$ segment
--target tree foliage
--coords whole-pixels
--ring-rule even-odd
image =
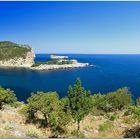
[[[78,79],[77,78],[76,83],[73,88],[71,85],[68,90],[68,95],[69,103],[71,114],[73,118],[77,123],[77,130],[79,133],[80,126],[80,122],[85,116],[89,114],[91,107],[92,104],[91,101],[90,91],[87,91],[82,87],[80,79]]]
[[[139,106],[140,106],[140,97],[136,99],[136,105]]]
[[[39,62],[32,65],[32,67],[37,67],[41,65],[60,65],[69,64],[73,64],[73,61],[71,60],[61,60],[63,61],[57,60],[50,60],[52,61],[43,62]]]
[[[122,88],[121,88],[116,91],[108,93],[109,94],[104,95],[98,94],[93,96],[93,103],[96,108],[100,110],[102,110],[106,112],[117,111],[115,110],[120,110],[132,104],[132,101],[131,94],[128,88],[126,87]]]
[[[5,89],[1,87],[0,88],[0,109],[2,109],[2,106],[5,104],[10,104],[10,105],[14,104],[17,100],[16,96],[13,91],[12,91],[9,89]]]
[[[40,111],[44,117],[45,121],[45,126],[48,126],[49,124],[49,122],[48,122],[53,112],[54,115],[54,113],[57,109],[59,101],[59,97],[57,93],[55,92],[50,92],[46,93],[40,92],[35,93],[37,94],[32,94],[32,96],[27,99],[28,107],[27,107],[29,114],[35,117],[35,113],[38,111]]]

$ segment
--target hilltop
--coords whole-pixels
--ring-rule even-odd
[[[34,53],[32,49],[29,45],[23,45],[17,44],[13,42],[7,41],[1,41],[0,44],[0,65],[3,66],[31,66],[34,62]]]

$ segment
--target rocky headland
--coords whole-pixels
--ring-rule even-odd
[[[12,42],[6,41],[2,41],[4,42],[0,42],[0,66],[3,67],[30,67],[34,64],[34,60],[35,54],[33,50],[30,46],[26,45],[20,45]]]
[[[46,62],[39,63],[35,63],[34,61],[35,55],[34,50],[28,45],[22,45],[18,44],[8,41],[4,41],[0,42],[0,67],[23,67],[28,68],[34,70],[48,70],[61,69],[74,68],[85,67],[90,65],[87,63],[80,63],[76,60],[63,60],[65,59],[59,60],[54,60]]]

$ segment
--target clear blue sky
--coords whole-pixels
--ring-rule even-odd
[[[97,53],[101,54],[106,53],[128,53],[140,53],[140,2],[0,2],[0,40],[8,40],[23,44],[30,44],[34,49],[36,53],[93,53],[93,54]]]

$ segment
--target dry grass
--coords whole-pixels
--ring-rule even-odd
[[[135,123],[128,123],[126,124],[124,120],[128,118],[128,116],[124,116],[124,112],[126,111],[117,111],[119,112],[115,113],[116,119],[113,121],[111,121],[105,116],[97,116],[89,115],[81,122],[80,127],[80,131],[84,134],[86,138],[123,138],[124,134],[124,131],[129,128],[131,128],[136,125],[137,125],[137,123],[133,124]],[[112,127],[109,129],[105,131],[99,131],[99,126],[105,123],[106,121],[110,121],[112,123],[114,127]],[[76,130],[77,125],[75,123],[71,123],[67,128],[67,132],[68,130],[70,134],[73,130]]]
[[[6,107],[2,110],[0,112],[0,138],[35,138],[33,137],[38,138],[48,138],[50,134],[50,132],[44,129],[44,130],[37,128],[35,125],[31,124],[25,124],[24,118],[18,113],[18,109],[16,109],[8,106]]]
[[[133,119],[132,121],[132,116],[124,116],[124,111],[116,112],[118,113],[113,114],[116,117],[114,121],[110,121],[108,117],[106,116],[97,116],[89,115],[82,120],[80,124],[80,137],[93,138],[123,138],[125,130],[134,126],[138,124],[138,122],[135,122],[135,124]],[[25,118],[18,112],[19,108],[17,109],[8,106],[1,110],[0,111],[0,138],[48,138],[52,136],[52,133],[50,128],[45,128],[47,129],[41,128],[39,128],[33,124],[25,124]],[[75,122],[71,122],[66,128],[66,133],[60,136],[61,137],[76,138],[76,131],[77,125]],[[112,123],[114,127],[109,128],[111,129],[104,127],[106,128],[102,129],[106,131],[100,131],[99,128],[102,125],[106,122],[108,122],[108,121]],[[112,114],[108,114],[111,115],[113,115]]]

